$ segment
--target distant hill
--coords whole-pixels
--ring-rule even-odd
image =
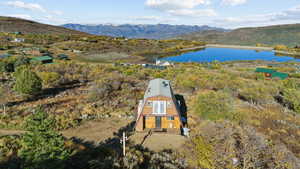
[[[80,34],[87,34],[82,32],[81,32],[57,26],[47,25],[48,24],[43,24],[36,22],[28,20],[10,17],[4,17],[0,16],[0,32],[21,32],[25,34],[73,34],[71,35]]]
[[[205,41],[209,43],[227,44],[238,45],[255,45],[258,43],[269,45],[273,45],[282,44],[292,46],[300,45],[300,24],[292,24],[288,25],[280,25],[263,27],[245,28],[236,29],[228,32],[222,32],[213,30],[197,32],[192,33],[179,36],[179,39]]]
[[[212,30],[225,31],[223,30],[225,29],[206,26],[199,26],[177,25],[160,24],[154,25],[133,25],[129,24],[119,25],[107,25],[103,24],[97,25],[91,25],[71,24],[62,25],[63,27],[92,34],[97,35],[101,35],[117,37],[135,38],[158,39],[163,39],[175,37],[184,34],[201,31],[208,30]]]

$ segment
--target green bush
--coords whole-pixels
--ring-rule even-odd
[[[200,136],[199,136],[195,138],[194,137],[192,141],[195,147],[194,151],[196,152],[197,161],[197,165],[202,168],[210,169],[214,169],[215,168],[214,159],[213,160],[214,156],[213,146],[209,144]]]
[[[39,72],[37,73],[39,77],[40,78],[41,78],[43,85],[43,86],[48,87],[54,87],[58,85],[60,81],[60,74],[59,74],[55,72]]]
[[[294,89],[287,89],[283,90],[283,99],[284,103],[288,105],[291,108],[297,113],[300,114],[300,90]]]
[[[36,94],[41,91],[42,87],[42,81],[36,74],[36,73],[31,71],[28,67],[22,66],[18,68],[14,74],[14,76],[16,80],[14,87],[14,90],[19,93],[22,94],[28,95],[32,95]]]
[[[209,92],[201,93],[199,94],[194,105],[196,113],[200,114],[201,117],[205,119],[213,120],[226,119],[231,118],[233,111],[234,111],[233,106],[233,99],[229,94],[222,91],[214,92],[216,91],[207,91]]]
[[[21,148],[18,153],[19,157],[22,159],[24,168],[37,169],[44,168],[53,169],[57,169],[64,168],[65,164],[64,160],[68,159],[70,156],[70,152],[66,149],[65,144],[64,137],[60,134],[53,130],[55,124],[55,120],[51,119],[46,112],[41,111],[37,111],[26,120],[25,127],[28,131],[22,136],[21,143]]]
[[[277,87],[273,85],[275,84],[271,84],[255,83],[253,82],[251,83],[241,87],[238,92],[239,92],[239,97],[242,99],[251,103],[258,104],[263,104],[272,103],[274,102],[274,98],[278,93]]]

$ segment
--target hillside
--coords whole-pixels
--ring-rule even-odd
[[[63,34],[82,35],[87,34],[82,32],[81,32],[64,28],[56,26],[49,25],[27,20],[17,18],[9,17],[4,17],[0,16],[0,32],[21,32],[24,34]]]
[[[129,24],[117,25],[106,25],[102,24],[98,25],[90,25],[70,24],[61,25],[63,26],[63,27],[84,32],[96,35],[101,35],[117,37],[137,38],[158,39],[162,39],[174,37],[183,34],[207,30],[212,30],[225,31],[223,30],[225,29],[206,26],[199,26],[177,25],[160,24],[154,25],[133,25]]]
[[[281,25],[262,27],[248,28],[244,28],[236,29],[232,31],[228,32],[212,31],[205,31],[183,35],[179,37],[180,39],[193,40],[198,40],[205,41],[211,43],[225,44],[240,45],[255,45],[258,43],[269,45],[273,45],[282,44],[293,47],[300,44],[300,24],[292,24],[290,25]]]

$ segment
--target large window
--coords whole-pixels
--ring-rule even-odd
[[[166,114],[166,112],[167,102],[165,101],[153,101],[153,114]]]

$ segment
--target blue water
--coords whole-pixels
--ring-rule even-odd
[[[177,62],[210,62],[217,61],[221,62],[230,61],[247,61],[260,60],[266,61],[287,62],[300,62],[300,59],[297,59],[293,57],[287,56],[276,56],[274,52],[272,51],[260,51],[239,49],[221,48],[206,48],[206,49],[194,52],[185,53],[179,56],[175,56],[163,58],[162,60]]]

